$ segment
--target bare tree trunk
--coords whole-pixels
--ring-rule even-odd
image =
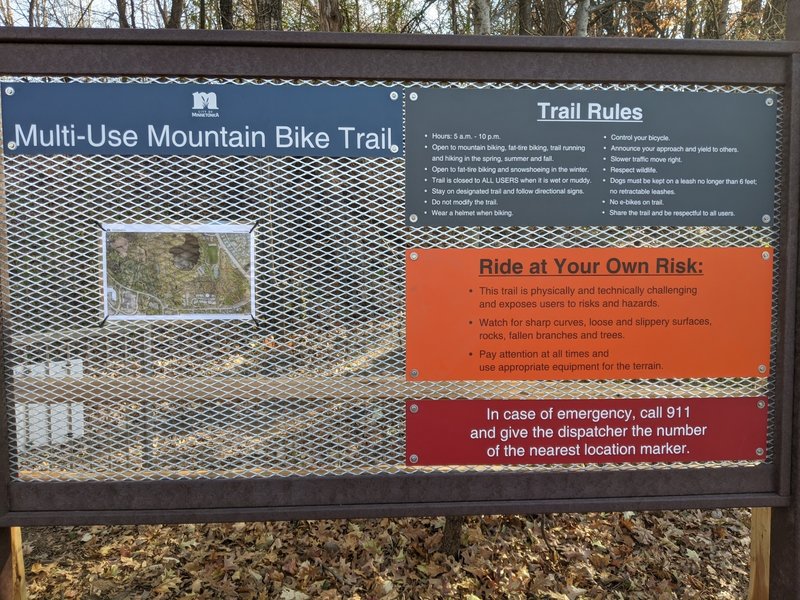
[[[181,20],[184,8],[184,0],[172,0],[169,16],[165,25],[169,29],[179,29],[181,25]]]
[[[460,552],[462,527],[465,521],[465,516],[449,516],[445,518],[445,523],[440,548],[440,552],[458,559]]]
[[[683,35],[684,39],[692,39],[696,37],[695,29],[696,7],[695,0],[686,0],[686,11],[684,23],[684,30]]]
[[[473,32],[478,35],[489,35],[491,32],[490,0],[470,0],[470,5],[473,18]]]
[[[399,2],[393,2],[389,1],[386,5],[385,27],[387,32],[391,32],[394,33],[399,32],[399,21],[402,10],[402,4]]]
[[[590,0],[579,0],[576,9],[576,37],[588,37],[589,9]]]
[[[562,36],[565,32],[565,12],[563,0],[544,0],[543,4],[542,25],[542,34],[548,36]]]
[[[719,6],[717,14],[717,21],[716,26],[718,37],[720,39],[726,36],[728,30],[729,14],[728,16],[729,6],[729,0],[719,0]]]
[[[206,13],[206,0],[199,0],[199,10],[198,27],[201,31],[206,29],[207,16]]]
[[[233,18],[233,0],[219,0],[219,9],[221,26],[223,30],[227,30],[234,29]]]
[[[14,26],[14,16],[10,6],[10,0],[0,0],[0,7],[2,15],[2,25],[9,26]]]
[[[342,29],[342,16],[339,3],[339,0],[319,0],[319,31],[340,32]]]
[[[155,0],[156,6],[161,17],[161,25],[166,25],[169,17],[166,10],[166,5],[160,0]],[[144,24],[144,14],[142,20]]]
[[[458,21],[457,0],[448,0],[448,6],[450,14],[451,26],[451,32],[454,34],[459,34]]]
[[[533,31],[532,26],[532,0],[518,0],[518,17],[519,29],[518,31],[519,35],[532,35]]]
[[[119,23],[119,27],[127,29],[131,27],[127,17],[127,9],[126,0],[116,0],[118,16]]]
[[[717,39],[721,38],[725,30],[724,22],[728,19],[723,18],[723,11],[727,14],[727,0],[714,0],[704,3],[704,14],[702,22],[702,30],[699,36],[708,39]]]
[[[255,29],[260,30],[282,30],[282,4],[281,0],[254,0],[255,24]]]

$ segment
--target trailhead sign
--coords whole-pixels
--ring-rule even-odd
[[[673,52],[630,40],[632,52],[569,50],[553,66],[548,40],[477,40],[454,38],[403,42],[324,36],[302,46],[291,36],[274,43],[261,35],[218,46],[104,43],[127,50],[130,65],[157,48],[159,57],[139,75],[81,72],[41,75],[54,53],[14,50],[39,63],[0,82],[2,204],[0,275],[7,436],[9,519],[22,512],[31,523],[101,520],[316,518],[477,512],[617,509],[627,499],[637,508],[763,501],[777,504],[788,485],[791,335],[780,330],[794,310],[796,172],[786,144],[798,126],[783,45],[762,53],[726,55],[728,46]],[[449,44],[471,46],[470,63]],[[246,74],[278,68],[282,74]]]
[[[563,380],[647,378],[764,377],[769,373],[772,265],[771,252],[757,248],[629,249],[419,249],[407,253],[407,376],[417,380]]]
[[[328,197],[327,190],[338,185],[349,159],[359,174],[365,161],[374,161],[373,178],[392,171],[374,186],[381,200],[368,210],[394,209],[400,218],[381,237],[400,241],[383,263],[405,288],[394,292],[404,319],[403,357],[405,406],[406,465],[766,460],[768,396],[759,385],[771,377],[774,247],[768,240],[775,221],[776,158],[779,93],[613,86],[469,89],[409,86],[86,83],[3,83],[3,145],[9,160],[31,156],[90,157],[108,161],[199,157],[224,169],[229,157],[270,161],[247,174],[287,170],[280,180],[264,182],[259,198],[240,188],[220,218],[197,220],[191,209],[196,190],[188,188],[186,204],[159,219],[157,212],[141,221],[110,203],[99,221],[102,312],[98,319],[107,328],[126,321],[252,321],[255,327],[279,325],[267,340],[277,339],[281,328],[297,329],[280,294],[309,285],[319,273],[297,273],[295,264],[309,261],[293,244],[308,245],[318,269],[337,281],[348,281],[351,265],[324,258],[353,254],[352,242],[376,250],[359,233],[364,212],[361,188]],[[532,382],[734,379],[755,379],[757,389],[708,401],[701,398],[661,398],[655,388],[647,401],[627,397],[625,383],[616,385],[614,397],[565,399],[556,404],[530,393]],[[416,396],[418,384],[479,381],[490,387],[470,399],[441,387],[438,394]],[[355,228],[317,248],[317,229],[331,210]],[[746,227],[748,235],[717,247],[699,227],[712,228],[719,238]],[[732,419],[748,422],[746,444],[731,444]],[[302,291],[302,314],[314,318],[314,287]],[[676,244],[663,233],[686,229],[694,241]],[[304,162],[329,160],[323,175],[311,176]],[[660,241],[639,248],[639,232],[645,229]],[[305,205],[305,180],[323,195]],[[542,242],[556,226],[570,230],[555,242]],[[276,204],[273,190],[288,183],[289,196]],[[629,240],[616,247],[603,247],[603,235]],[[206,215],[215,215],[217,189],[213,189]],[[324,294],[320,302],[330,307],[344,301]],[[287,253],[281,261],[271,254],[283,243]],[[582,227],[596,226],[591,242]],[[488,243],[486,233],[509,241]],[[408,231],[398,238],[397,222]]]
[[[765,225],[773,219],[776,99],[773,95],[714,92],[685,92],[650,90],[416,89],[407,105],[407,217],[413,225],[673,225]]]
[[[419,400],[406,402],[407,434],[407,462],[414,465],[529,464],[687,462],[692,461],[763,460],[766,450],[767,403],[764,397],[727,398],[644,399],[630,400],[611,399],[593,400],[488,400],[481,402],[466,400]]]
[[[572,381],[579,385],[596,380],[733,378],[738,377],[768,380],[770,367],[773,258],[770,250],[754,248],[469,248],[463,249],[417,248],[407,252],[407,331],[406,376],[409,381]],[[665,462],[766,459],[768,397],[682,398],[626,398],[619,393],[614,398],[558,400],[434,400],[422,398],[406,402],[407,428],[407,461],[409,465]]]
[[[323,86],[301,86],[177,84],[95,83],[73,85],[57,83],[17,83],[5,86],[3,117],[6,154],[196,155],[345,156],[395,156],[401,153],[402,124],[399,92],[385,89]]]
[[[406,220],[412,228],[485,228],[499,234],[529,227],[572,227],[560,247],[415,247],[406,251],[406,377],[409,382],[452,381],[570,381],[574,382],[722,378],[769,378],[774,274],[773,249],[753,242],[743,247],[636,247],[604,248],[584,244],[579,227],[592,225],[599,240],[629,226],[676,232],[697,225],[728,231],[743,226],[765,231],[774,223],[778,96],[771,93],[621,88],[617,89],[463,89],[417,88],[406,95]],[[509,394],[503,400],[419,399],[406,401],[407,465],[659,462],[766,460],[768,397],[676,398],[625,399],[622,384],[614,399],[520,400]]]

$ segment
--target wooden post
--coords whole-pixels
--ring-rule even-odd
[[[25,572],[22,548],[21,528],[0,528],[0,600],[27,600],[28,596],[25,581]]]
[[[26,581],[21,528],[17,527],[11,527],[11,534],[12,566],[14,592],[13,600],[28,600]]]
[[[769,583],[771,508],[753,508],[751,516],[751,530],[750,571],[749,600],[769,600]]]
[[[0,600],[13,600],[14,594],[13,559],[12,542],[12,535],[11,528],[0,528]]]

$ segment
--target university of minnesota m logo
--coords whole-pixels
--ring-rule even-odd
[[[193,100],[193,110],[218,110],[217,99],[216,93],[212,92],[195,92],[192,94]]]

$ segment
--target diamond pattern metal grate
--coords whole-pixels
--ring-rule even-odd
[[[404,398],[549,398],[775,396],[775,378],[553,382],[468,382],[406,383],[404,376],[404,250],[409,247],[606,247],[774,246],[776,283],[780,261],[779,221],[768,227],[607,227],[409,228],[404,225],[404,163],[403,159],[232,157],[160,157],[0,156],[0,288],[4,323],[5,371],[13,480],[24,481],[135,480],[254,477],[408,472],[404,462]],[[258,223],[255,240],[258,322],[224,321],[103,322],[99,222],[167,223]],[[406,86],[527,87],[602,89],[671,89],[741,93],[777,93],[782,105],[781,89],[641,85],[543,85],[407,82]],[[393,85],[397,82],[260,81],[266,85]],[[640,465],[575,465],[566,467],[509,467],[502,470],[654,468]],[[780,105],[776,149],[778,168],[775,215],[780,213],[782,109]],[[121,81],[101,78],[74,80],[64,78],[57,81]],[[773,333],[777,323],[777,301],[773,309]],[[658,468],[692,468],[694,464]]]

